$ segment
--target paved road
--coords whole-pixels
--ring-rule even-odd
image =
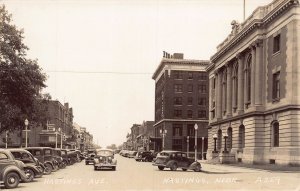
[[[203,164],[203,172],[196,172],[190,171],[184,172],[180,170],[175,172],[167,170],[160,171],[149,163],[141,162],[137,162],[132,159],[124,158],[116,154],[118,161],[117,171],[94,171],[92,165],[86,165],[82,162],[58,171],[47,176],[38,179],[33,183],[22,183],[13,191],[80,191],[123,190],[172,190],[176,189],[185,190],[191,189],[196,190],[279,190],[300,190],[300,177],[299,173],[293,172],[271,172],[263,170],[257,170],[219,165]]]

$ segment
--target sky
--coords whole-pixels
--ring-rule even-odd
[[[0,0],[0,4],[5,4],[6,8],[12,15],[14,24],[20,29],[24,28],[24,43],[29,47],[28,58],[37,59],[39,64],[48,77],[46,82],[47,88],[42,92],[51,94],[53,100],[58,100],[62,103],[68,102],[74,113],[74,122],[87,129],[94,137],[94,142],[103,147],[114,143],[119,145],[126,141],[126,136],[133,124],[140,124],[144,121],[154,121],[154,101],[155,85],[152,75],[162,59],[163,51],[184,53],[184,58],[189,59],[208,60],[216,51],[216,47],[231,33],[231,20],[243,21],[243,0],[119,0]],[[267,5],[272,0],[246,0],[246,19],[259,6]]]

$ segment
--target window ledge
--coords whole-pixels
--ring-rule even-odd
[[[272,101],[272,103],[275,103],[280,102],[280,98],[273,98]]]

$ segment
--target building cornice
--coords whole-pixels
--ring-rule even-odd
[[[215,62],[225,54],[236,45],[238,44],[256,29],[258,29],[269,24],[291,7],[300,5],[299,4],[299,0],[276,0],[266,6],[260,7],[258,7],[248,19],[238,26],[241,27],[235,30],[239,30],[237,34],[233,35],[232,34],[227,37],[218,47],[220,47],[217,53],[214,54],[211,58],[211,62]],[[258,18],[253,18],[256,17]]]
[[[208,120],[195,120],[189,119],[191,120],[187,119],[163,119],[159,121],[152,126],[154,127],[164,122],[196,122],[194,123],[199,122],[204,122],[208,123]]]
[[[257,116],[265,115],[270,114],[276,113],[289,110],[300,110],[300,105],[286,105],[288,106],[284,106],[276,108],[266,111],[255,111],[243,114],[229,118],[230,119],[225,119],[219,120],[215,122],[209,123],[209,126],[214,126],[219,125],[230,122],[237,120],[243,119],[248,117]]]
[[[169,65],[176,66],[176,65],[181,66],[185,65],[188,66],[202,66],[204,69],[205,72],[205,66],[206,68],[209,64],[209,60],[199,60],[183,59],[179,59],[163,58],[160,63],[156,70],[155,71],[152,77],[154,80],[158,77],[161,72],[165,67],[165,66]]]

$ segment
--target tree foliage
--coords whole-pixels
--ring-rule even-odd
[[[12,17],[5,8],[5,5],[0,5],[0,119],[1,127],[0,132],[4,130],[22,128],[24,125],[24,120],[27,118],[30,122],[31,126],[41,123],[47,116],[47,103],[50,99],[50,94],[43,95],[40,93],[42,89],[46,87],[45,83],[46,79],[46,76],[38,64],[37,60],[33,60],[26,57],[26,53],[29,48],[23,43],[24,37],[24,31],[19,29],[14,25],[12,23]]]

